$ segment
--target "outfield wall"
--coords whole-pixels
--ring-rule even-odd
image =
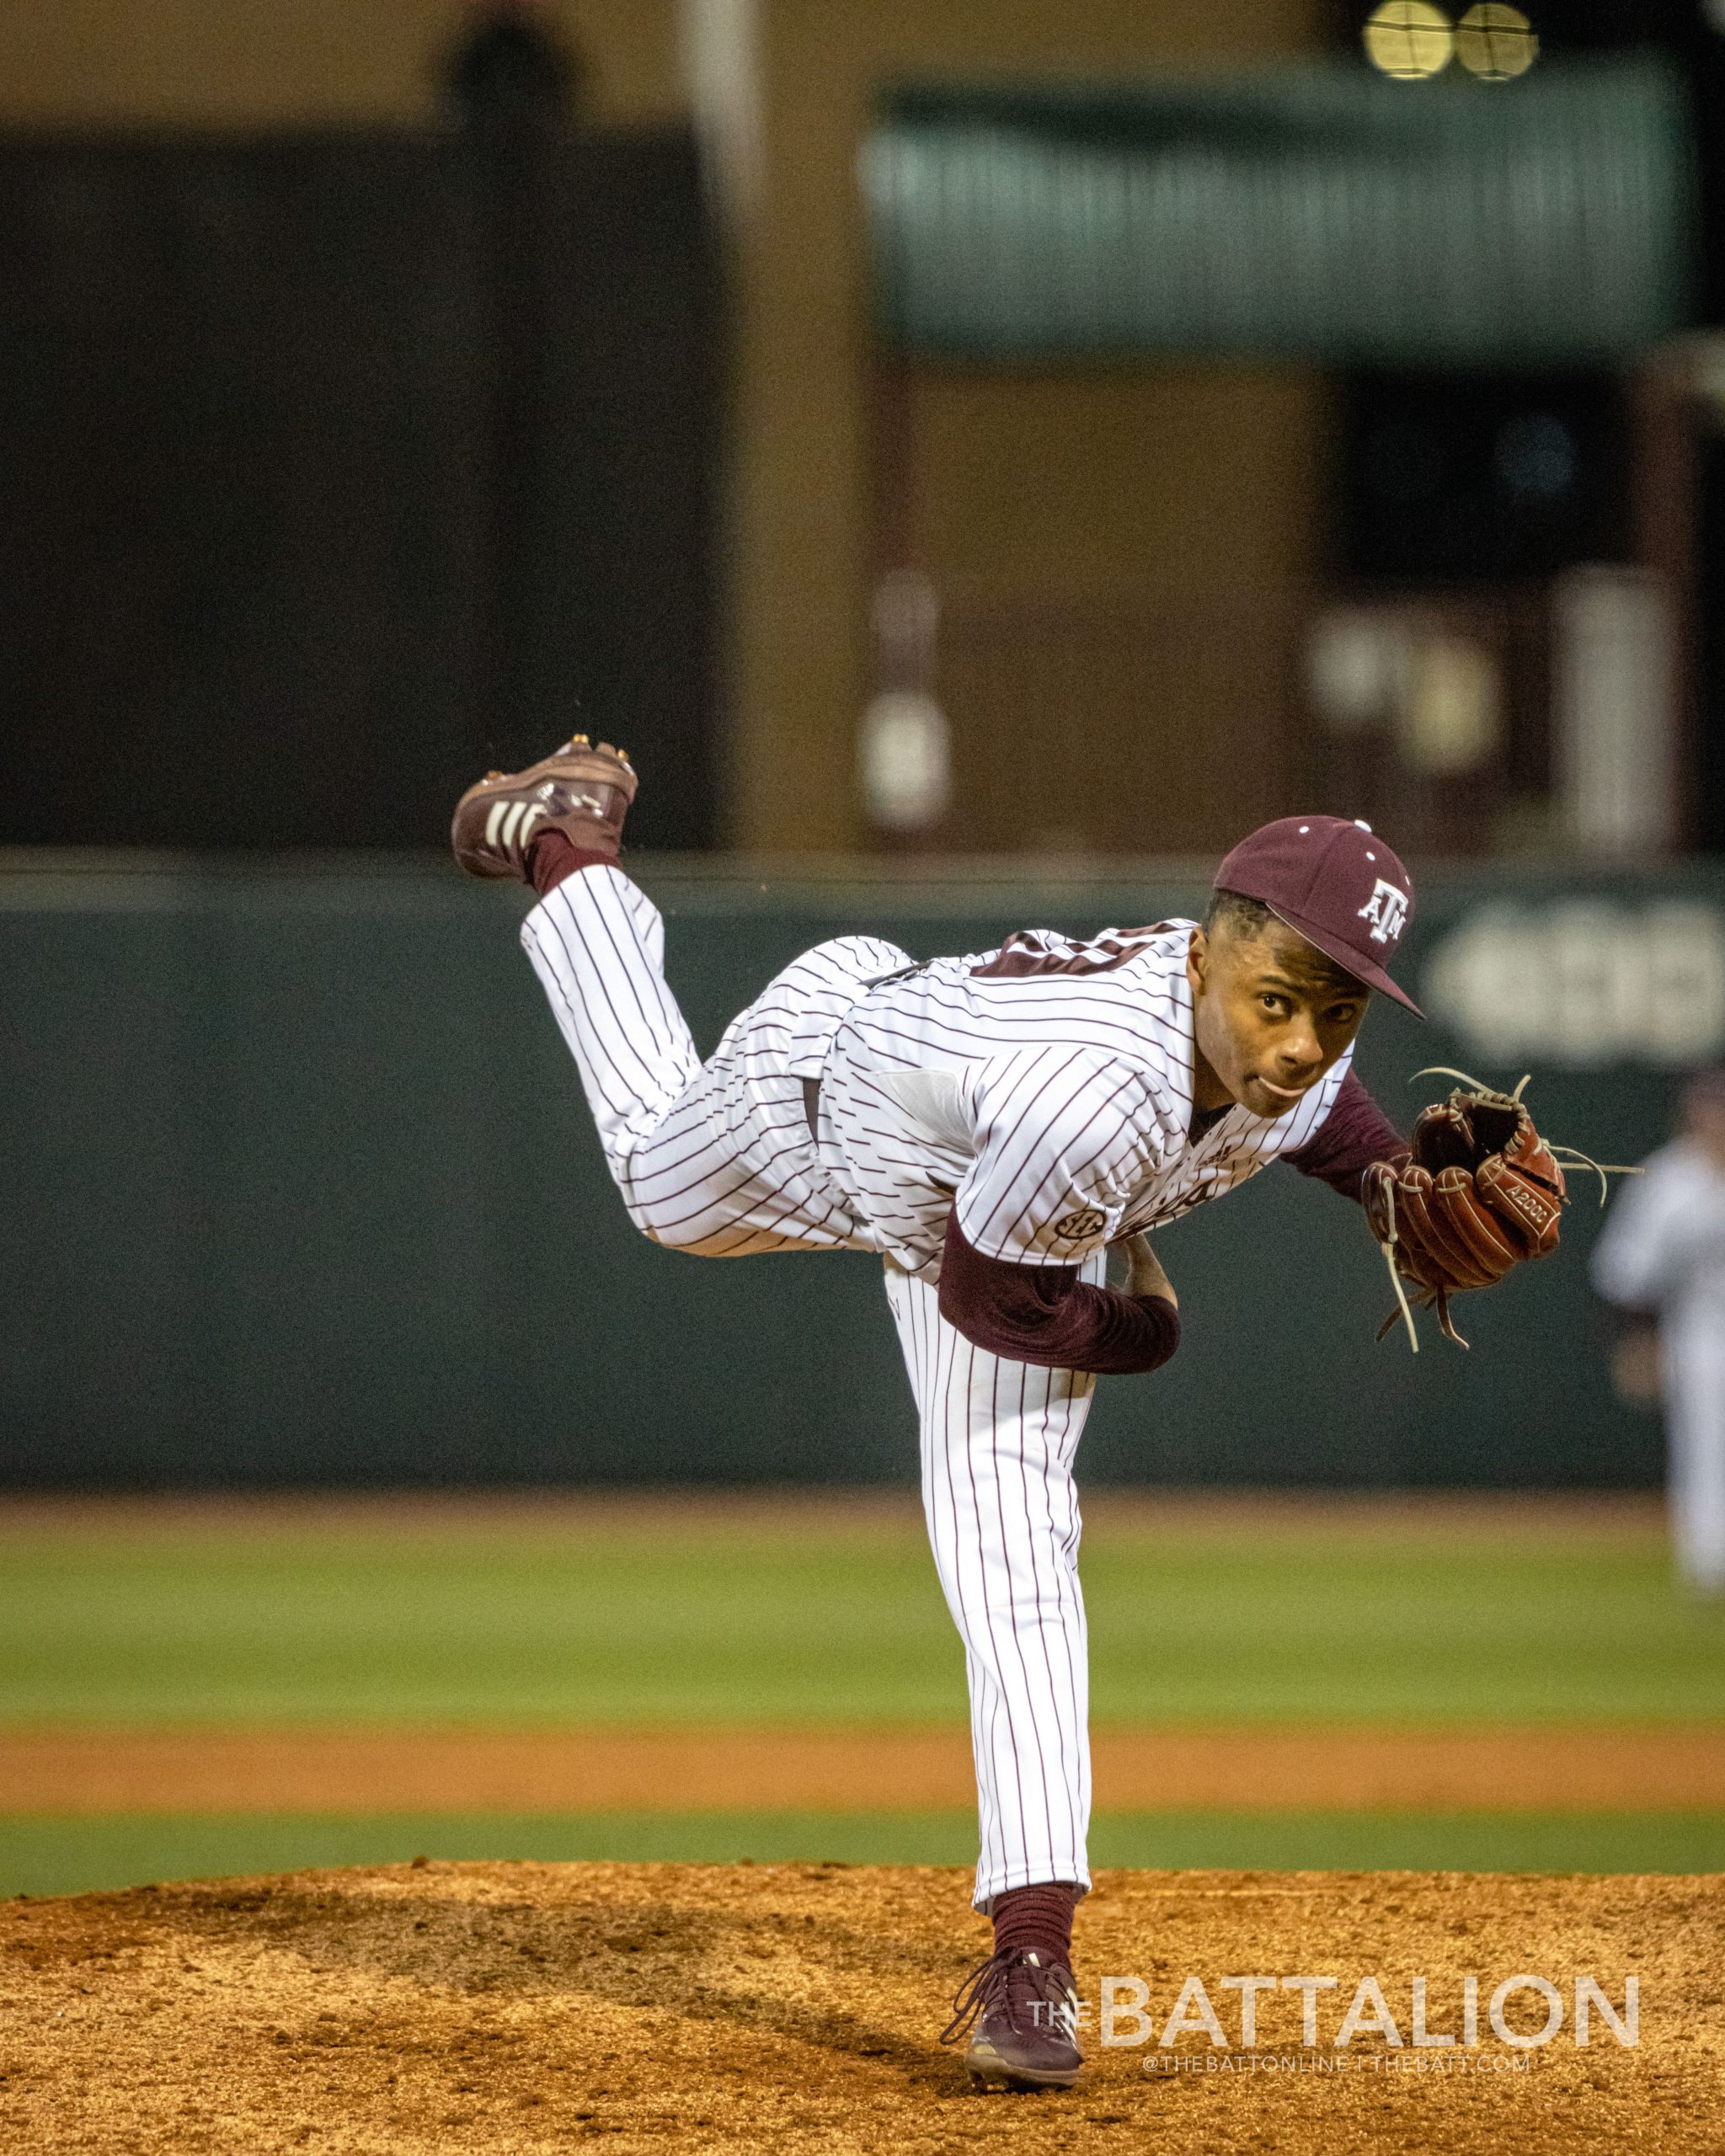
[[[349,860],[284,867],[13,855],[0,862],[0,1150],[7,1164],[0,1222],[0,1480],[11,1487],[605,1481],[896,1481],[915,1475],[915,1432],[873,1260],[849,1253],[707,1262],[657,1250],[632,1232],[609,1186],[569,1064],[515,938],[521,894],[467,883],[441,865]],[[1183,1348],[1163,1373],[1103,1384],[1080,1460],[1090,1481],[1635,1486],[1660,1478],[1658,1424],[1614,1404],[1583,1262],[1599,1217],[1582,1181],[1561,1254],[1461,1309],[1472,1352],[1371,1337],[1390,1304],[1383,1267],[1352,1206],[1290,1171],[1276,1171],[1170,1230],[1162,1249],[1183,1295]],[[1402,971],[1434,1015],[1425,1027],[1387,1006],[1370,1018],[1359,1067],[1401,1119],[1441,1081],[1405,1081],[1423,1063],[1453,1063],[1501,1083],[1530,1068],[1541,1125],[1604,1160],[1634,1161],[1664,1136],[1681,1074],[1725,1049],[1725,873],[1640,876],[1429,873]],[[1193,910],[1202,883],[1176,864],[1052,877],[862,870],[820,878],[660,860],[639,871],[668,914],[670,972],[703,1049],[780,964],[823,936],[871,928],[921,954],[989,947],[1013,926],[1130,925]]]

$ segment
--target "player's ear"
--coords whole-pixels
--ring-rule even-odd
[[[1188,986],[1194,995],[1202,995],[1207,985],[1210,950],[1207,931],[1202,926],[1196,926],[1190,931],[1186,967]]]

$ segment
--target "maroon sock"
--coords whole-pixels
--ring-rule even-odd
[[[1073,1883],[1056,1882],[1032,1885],[1008,1891],[995,1897],[991,1908],[996,1952],[1033,1951],[1044,1962],[1071,1968],[1072,1917],[1079,1891]]]
[[[548,831],[535,841],[529,852],[528,863],[534,889],[543,898],[571,873],[590,865],[617,865],[617,856],[609,851],[578,848],[562,831]]]

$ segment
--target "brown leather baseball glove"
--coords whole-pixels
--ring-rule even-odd
[[[1418,1337],[1402,1282],[1412,1283],[1420,1308],[1436,1307],[1441,1330],[1456,1345],[1467,1346],[1454,1326],[1449,1305],[1452,1294],[1493,1284],[1519,1263],[1547,1255],[1557,1246],[1567,1193],[1563,1172],[1520,1097],[1526,1079],[1510,1095],[1470,1081],[1421,1112],[1413,1132],[1411,1156],[1403,1163],[1379,1162],[1366,1169],[1361,1190],[1368,1223],[1386,1254],[1399,1302],[1378,1337],[1402,1315],[1417,1352]]]

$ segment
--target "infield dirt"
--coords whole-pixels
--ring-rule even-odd
[[[1225,2050],[1201,2032],[1105,2048],[1089,2022],[1087,2074],[1076,2090],[1039,2097],[971,2094],[957,2055],[937,2043],[946,2000],[985,1944],[960,1871],[814,1865],[435,1865],[171,1886],[0,1906],[0,2148],[119,2156],[309,2149],[370,2156],[471,2150],[529,2156],[597,2141],[617,2151],[1151,2148],[1178,2156],[1224,2151],[1717,2151],[1725,2143],[1725,1881],[1715,1877],[1105,1872],[1079,1919],[1079,1987],[1093,2013],[1103,1974],[1140,1977],[1160,2032],[1187,1977],[1200,1977],[1232,2044]],[[1520,2050],[1489,2026],[1488,1998],[1506,1978],[1526,1972],[1556,1984],[1565,2013],[1550,2042]],[[1312,2047],[1303,2047],[1300,1993],[1263,1993],[1256,2054],[1240,2050],[1240,1993],[1220,1979],[1240,1973],[1332,1975]],[[1640,1981],[1638,2041],[1621,2043],[1596,2010],[1587,2047],[1573,2028],[1573,1983],[1585,1974],[1622,2010],[1627,1975]],[[1466,1976],[1478,1978],[1479,2044],[1413,2048],[1412,1982],[1426,1977],[1432,2031],[1456,2031]],[[1345,2006],[1363,1977],[1376,1978],[1403,2044],[1372,2032],[1336,2044]],[[1524,1990],[1504,2009],[1506,2029],[1525,2036],[1546,2019],[1546,2002]]]
[[[0,1812],[144,1815],[153,1812],[680,1811],[692,1799],[710,1808],[969,1807],[975,1790],[969,1737],[964,1729],[795,1728],[479,1730],[246,1728],[186,1731],[73,1728],[0,1731]],[[1725,1726],[1605,1726],[1458,1729],[1279,1727],[1093,1731],[1096,1801],[1117,1810],[1188,1807],[1586,1811],[1725,1807]]]

